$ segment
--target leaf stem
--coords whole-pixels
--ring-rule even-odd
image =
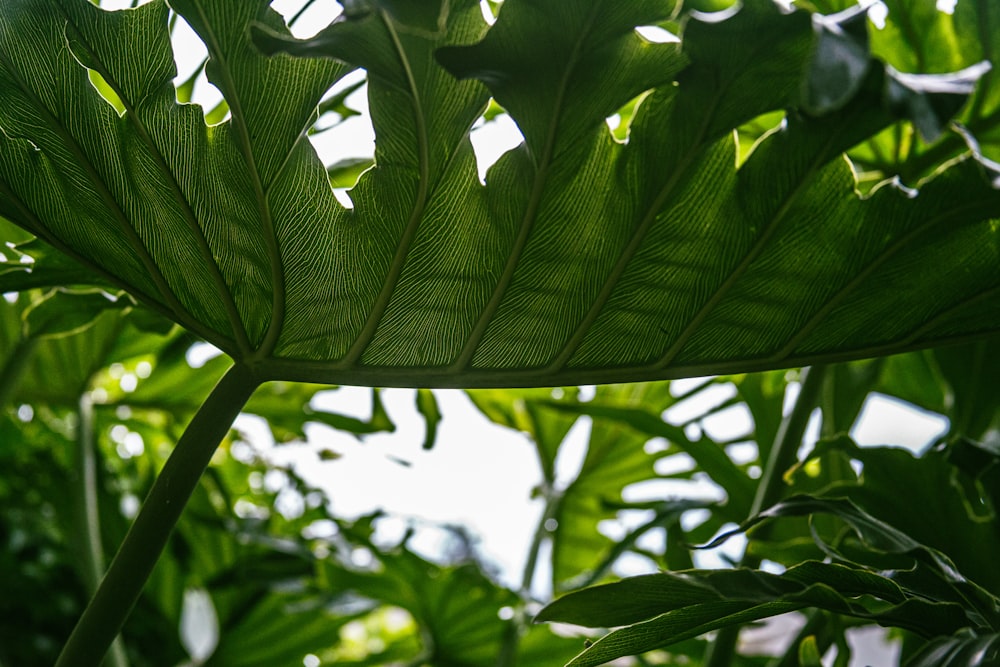
[[[822,364],[802,369],[801,387],[791,412],[782,420],[763,470],[751,507],[750,516],[754,516],[778,500],[784,491],[783,474],[794,462],[812,412],[817,405],[824,380],[826,367]],[[740,626],[730,625],[720,630],[714,642],[709,644],[703,663],[705,667],[728,667],[733,662]],[[745,553],[740,562],[741,566],[756,566],[756,558],[748,558]]]
[[[407,222],[400,237],[392,260],[377,297],[361,330],[345,356],[344,363],[351,365],[357,364],[375,334],[389,305],[390,301],[401,276],[428,203],[430,171],[429,143],[427,121],[421,98],[421,86],[415,77],[409,56],[390,17],[382,11],[382,20],[399,58],[400,64],[405,74],[408,88],[405,92],[412,103],[417,147],[419,176],[416,196]]]
[[[75,627],[56,663],[56,667],[97,667],[137,600],[187,502],[216,449],[260,381],[249,367],[238,363],[224,375],[193,418],[160,473],[97,591]]]
[[[78,419],[75,453],[75,494],[79,515],[77,537],[81,559],[82,576],[88,594],[92,596],[98,590],[104,571],[105,564],[100,525],[98,499],[97,462],[94,438],[94,406],[88,391],[79,398],[77,411]],[[107,662],[110,667],[128,667],[128,660],[120,633],[112,643]]]
[[[546,526],[549,519],[555,519],[559,512],[559,507],[562,501],[562,495],[551,488],[544,493],[546,505],[536,527],[529,549],[521,580],[521,594],[526,598],[531,598],[531,588],[534,581],[539,558],[542,546],[547,539],[551,540],[550,531]]]
[[[521,603],[514,616],[505,628],[497,661],[497,667],[514,667],[518,661],[518,647],[527,620],[525,602],[533,599],[531,588],[535,578],[542,547],[547,541],[551,543],[551,532],[546,525],[550,519],[556,519],[562,499],[561,494],[552,489],[549,481],[545,481],[546,489],[543,495],[546,504],[539,519],[528,551],[520,585]]]
[[[818,404],[820,392],[823,387],[826,365],[818,365],[802,369],[800,390],[790,413],[782,420],[763,471],[749,515],[754,516],[779,500],[785,489],[783,482],[783,475],[794,463],[812,411]]]

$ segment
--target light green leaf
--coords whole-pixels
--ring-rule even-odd
[[[84,331],[93,324],[101,313],[106,310],[120,310],[130,306],[127,296],[124,300],[94,290],[74,292],[59,288],[49,291],[30,304],[23,312],[23,334],[24,338],[69,336]]]
[[[424,418],[426,427],[423,449],[428,450],[432,449],[436,441],[438,426],[442,418],[435,396],[430,390],[422,389],[418,389],[416,399],[417,409]]]
[[[798,647],[798,656],[801,667],[822,667],[821,660],[822,656],[817,645],[815,636],[810,635],[801,642]]]
[[[360,175],[365,171],[374,165],[374,160],[369,158],[349,158],[339,161],[327,167],[327,172],[330,179],[331,186],[337,188],[342,188],[351,187],[355,185]]]
[[[405,609],[410,612],[423,630],[425,658],[429,664],[471,667],[493,667],[509,632],[517,632],[512,620],[503,619],[497,614],[506,606],[510,612],[520,604],[517,595],[493,583],[472,563],[443,567],[427,562],[402,545],[391,553],[377,554],[382,568],[380,572],[360,572],[353,568],[346,568],[329,560],[322,564],[324,578],[335,590],[346,591]],[[524,643],[524,655],[542,655],[555,656],[556,664],[567,660],[573,655],[575,642],[552,636],[549,632],[542,632]]]
[[[724,489],[728,497],[725,506],[718,509],[727,520],[739,521],[746,517],[751,505],[756,483],[731,460],[724,448],[706,436],[694,441],[688,438],[683,429],[667,423],[660,413],[668,407],[667,403],[654,405],[656,409],[650,410],[648,402],[640,398],[631,402],[645,407],[618,406],[605,404],[596,401],[575,405],[570,404],[554,407],[567,412],[575,412],[620,425],[642,435],[644,440],[650,438],[664,438],[674,447],[687,454],[697,463],[698,468]],[[610,444],[601,446],[614,452],[613,457],[622,458],[629,456],[625,450],[638,448],[619,444],[613,451]],[[622,488],[625,483],[604,486],[604,488]],[[593,472],[604,475],[597,469],[595,463]]]
[[[558,524],[552,535],[552,587],[554,591],[562,591],[579,583],[579,577],[599,573],[611,555],[617,553],[618,543],[597,530],[599,522],[617,518],[620,509],[627,507],[622,494],[625,488],[631,484],[657,478],[654,464],[664,453],[648,453],[643,445],[651,436],[618,421],[607,419],[593,419],[585,457],[579,471],[566,487],[559,492],[552,517]],[[600,386],[592,401],[597,404],[627,406],[643,405],[656,410],[657,405],[665,409],[670,402],[668,386],[664,384],[646,383],[618,386]],[[567,402],[567,414],[585,414],[590,402],[575,404]],[[562,405],[552,402],[548,407],[562,410]]]
[[[921,1],[887,0],[884,4],[888,11],[884,28],[870,31],[872,53],[899,72],[922,74],[942,74],[962,70],[985,62],[992,64],[992,69],[981,73],[975,92],[955,118],[976,137],[983,153],[994,161],[1000,158],[1000,134],[997,130],[997,117],[1000,88],[998,84],[997,55],[1000,51],[1000,14],[995,3],[985,0],[960,0],[951,13],[940,11],[934,2]],[[958,132],[947,132],[935,141],[927,143],[916,135],[914,125],[903,123],[889,128],[849,152],[868,181],[898,174],[907,184],[914,184],[933,173],[942,161],[966,152],[966,143]]]
[[[337,642],[339,628],[354,618],[347,616],[336,616],[326,612],[307,596],[275,592],[258,597],[255,603],[241,610],[221,627],[219,646],[206,663],[205,667],[270,667],[276,665],[299,665],[307,654],[316,654],[332,646]]]
[[[0,263],[0,291],[5,292],[23,291],[38,288],[47,288],[77,285],[93,285],[101,282],[91,270],[64,254],[58,252],[36,238],[13,245],[3,253],[8,257],[6,261]],[[12,238],[10,236],[5,233],[3,238]]]

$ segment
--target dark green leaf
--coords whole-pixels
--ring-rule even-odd
[[[224,96],[209,128],[197,107],[176,104],[166,4],[155,0],[131,11],[106,12],[83,0],[20,0],[1,16],[0,213],[269,379],[412,386],[531,386],[648,379],[779,367],[925,346],[995,330],[998,236],[990,220],[1000,216],[1000,199],[971,159],[952,166],[921,189],[919,201],[890,186],[860,200],[842,153],[894,123],[896,111],[939,125],[956,81],[896,78],[878,63],[849,81],[850,101],[820,119],[799,117],[805,59],[818,45],[808,12],[782,13],[768,1],[754,0],[726,20],[685,20],[678,44],[645,41],[634,28],[672,19],[670,3],[648,0],[611,4],[588,0],[543,5],[511,0],[489,27],[476,3],[360,2],[310,40],[295,40],[268,3],[180,0],[171,4],[209,47],[206,74]],[[306,135],[330,86],[354,67],[365,67],[377,147],[374,164],[351,191],[352,211],[340,207]],[[525,144],[502,157],[480,185],[468,135],[493,95],[525,135]],[[761,140],[737,171],[732,130],[773,111],[786,112],[786,124]],[[996,99],[982,96],[969,130],[988,145]],[[616,142],[603,120],[639,98],[625,143]],[[962,51],[990,59],[993,38],[975,44],[963,27]],[[888,81],[897,104],[884,108]]]
[[[905,667],[990,667],[1000,663],[1000,633],[975,637],[963,636],[939,638],[931,641],[920,651],[905,663]]]
[[[816,562],[805,562],[781,575],[749,570],[707,570],[659,574],[633,578],[572,593],[548,605],[537,617],[536,621],[560,621],[599,627],[626,626],[605,636],[570,662],[570,666],[593,666],[621,656],[638,654],[716,629],[812,606],[843,614],[876,620],[881,624],[902,627],[930,636],[962,628],[965,620],[960,605],[911,597],[888,577],[860,569]]]
[[[809,64],[810,70],[806,80],[804,108],[813,114],[823,114],[843,108],[860,90],[872,65],[869,49],[867,9],[861,6],[856,6],[841,13],[831,16],[816,16],[813,20],[817,36]]]
[[[416,396],[417,409],[424,418],[426,427],[423,449],[428,450],[432,449],[436,441],[438,426],[442,418],[435,396],[430,390],[422,389],[418,389]]]
[[[23,337],[51,337],[66,336],[81,332],[92,325],[103,311],[127,308],[129,304],[127,299],[117,299],[99,291],[72,292],[62,289],[54,289],[30,304],[23,313]]]

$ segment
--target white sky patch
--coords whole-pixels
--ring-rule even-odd
[[[554,467],[557,489],[564,489],[578,477],[584,463],[588,451],[590,434],[592,426],[592,420],[588,417],[581,417],[574,424],[564,439],[559,449],[555,460]]]
[[[493,11],[488,0],[480,0],[480,6],[481,12],[484,19],[489,25],[493,25],[497,18],[493,15]]]
[[[673,425],[678,426],[696,420],[703,415],[713,406],[718,405],[735,396],[736,392],[735,386],[730,383],[721,383],[708,387],[694,395],[670,406],[662,415],[665,421]],[[700,382],[679,391],[677,395],[704,382]]]
[[[531,491],[542,479],[533,445],[523,436],[488,421],[460,390],[435,390],[443,417],[436,446],[431,452],[423,451],[424,423],[415,408],[414,390],[388,389],[382,392],[387,411],[397,426],[396,433],[366,435],[361,443],[353,436],[317,424],[306,428],[310,446],[285,445],[267,450],[267,458],[278,463],[292,463],[297,473],[310,483],[328,491],[335,515],[351,518],[382,509],[401,518],[419,519],[416,532],[421,533],[421,524],[444,523],[462,524],[481,540],[483,554],[502,568],[505,583],[518,586],[528,548],[543,505],[531,499]],[[346,387],[317,396],[316,406],[365,419],[370,415],[370,389]],[[333,461],[319,462],[316,456],[316,445],[334,449],[343,456]],[[431,547],[439,536],[429,535],[414,537],[423,550]],[[410,462],[409,466],[399,464],[396,459]]]
[[[479,121],[472,130],[470,137],[476,157],[478,173],[480,182],[485,184],[487,171],[508,151],[517,147],[523,142],[523,138],[514,120],[508,114],[502,114],[487,122]]]
[[[201,664],[209,658],[217,647],[219,639],[219,627],[216,611],[210,595],[206,590],[199,588],[189,588],[184,592],[179,631],[181,643],[195,664]]]
[[[884,29],[889,12],[888,8],[882,1],[877,1],[871,3],[868,9],[868,17],[872,24],[879,30]]]
[[[346,97],[345,103],[348,108],[358,111],[359,115],[352,116],[325,130],[309,135],[309,139],[323,163],[329,165],[343,159],[358,157],[372,157],[375,153],[375,133],[372,124],[369,110],[367,84]],[[326,97],[330,96],[363,79],[365,75],[362,71],[353,72],[337,83]]]
[[[296,38],[303,39],[311,37],[324,28],[342,14],[343,10],[339,3],[331,2],[313,2],[302,14],[298,13],[305,4],[302,0],[275,0],[270,6],[288,21],[297,18],[289,27],[292,33]]]
[[[957,0],[937,0],[936,4],[936,8],[940,11],[951,16],[954,12],[957,4]]]
[[[656,43],[680,43],[680,37],[659,26],[641,26],[635,28],[635,32],[649,42]]]
[[[851,435],[860,446],[877,446],[886,445],[906,448],[918,454],[923,452],[948,430],[949,424],[948,419],[940,415],[919,410],[909,404],[887,396],[875,393],[867,397]]]

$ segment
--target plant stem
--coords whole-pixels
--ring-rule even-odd
[[[525,601],[532,599],[531,587],[534,581],[542,546],[547,540],[551,541],[551,532],[545,527],[548,519],[554,519],[562,497],[552,489],[547,480],[544,496],[546,504],[538,523],[530,545],[522,575],[520,590],[522,603],[505,629],[496,663],[496,667],[512,667],[517,664],[518,648],[522,632],[526,624]]]
[[[551,541],[551,532],[546,525],[550,519],[555,519],[562,501],[561,494],[548,487],[548,481],[546,490],[543,494],[546,504],[535,530],[522,574],[521,585],[522,597],[531,598],[531,590],[535,577],[542,546],[547,540]]]
[[[775,441],[763,471],[749,515],[754,516],[780,499],[784,492],[783,475],[794,463],[813,409],[817,406],[821,390],[823,386],[826,367],[821,365],[802,369],[800,391],[790,412],[782,421],[776,434]]]
[[[82,576],[88,594],[92,596],[97,592],[104,570],[104,556],[100,526],[98,499],[97,460],[94,439],[94,407],[88,391],[80,397],[78,404],[78,421],[76,443],[75,488],[80,516],[77,531],[82,564]],[[128,661],[121,635],[117,635],[112,643],[107,662],[110,667],[128,667]]]
[[[228,432],[234,420],[260,382],[248,367],[238,364],[230,369],[213,390],[187,427],[160,473],[97,591],[75,627],[56,663],[56,667],[97,667],[136,602],[154,566],[182,512],[218,445]]]
[[[782,421],[776,434],[774,443],[764,467],[751,508],[750,516],[754,516],[780,499],[784,491],[783,475],[794,463],[811,414],[817,404],[824,381],[825,366],[819,365],[802,369],[800,390],[791,411]],[[740,626],[732,625],[721,629],[706,651],[704,667],[728,667],[733,662]],[[741,566],[755,567],[758,563],[756,558],[748,558],[745,553],[740,562]]]

